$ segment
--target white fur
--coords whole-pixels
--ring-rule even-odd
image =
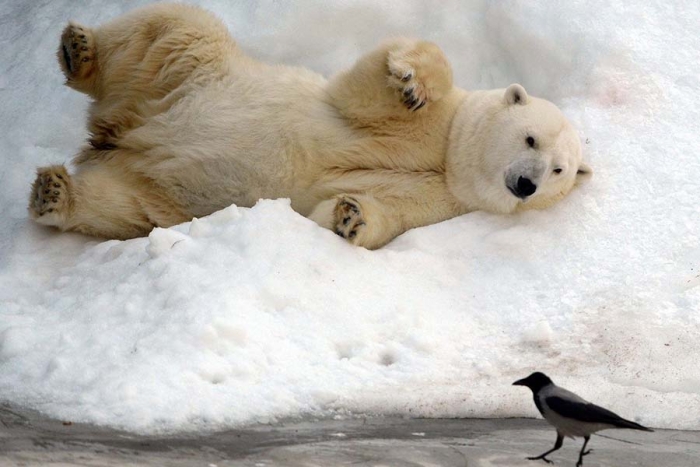
[[[94,97],[89,124],[97,148],[87,148],[76,158],[77,172],[72,175],[67,192],[69,212],[50,216],[62,222],[44,222],[61,228],[121,239],[146,234],[152,226],[166,226],[211,213],[232,204],[251,206],[261,198],[289,197],[295,210],[342,235],[354,244],[376,249],[408,229],[437,222],[477,209],[506,213],[529,207],[544,207],[560,199],[574,187],[578,170],[591,171],[582,163],[579,138],[558,109],[549,102],[532,97],[518,84],[504,90],[468,92],[453,87],[450,65],[438,47],[427,42],[395,38],[359,60],[353,68],[328,80],[306,69],[263,64],[243,55],[218,21],[201,9],[180,5],[154,5],[94,29],[69,24],[61,43],[70,45],[76,33],[86,33],[89,47],[86,61],[62,64],[69,85]],[[506,178],[516,179],[529,173],[538,190],[524,202],[507,189]],[[42,205],[34,192],[31,213],[37,220],[44,215],[34,207]],[[538,139],[537,148],[529,148],[525,140],[530,133]],[[405,91],[417,101],[405,105]],[[145,31],[164,31],[157,39]],[[553,168],[563,168],[561,175],[553,175]]]

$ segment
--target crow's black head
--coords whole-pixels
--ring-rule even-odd
[[[528,376],[528,377],[514,382],[513,385],[525,386],[529,388],[534,392],[538,391],[542,388],[552,383],[552,381],[549,377],[544,374],[540,372],[535,372]]]

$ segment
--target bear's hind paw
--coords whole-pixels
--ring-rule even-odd
[[[33,218],[38,222],[45,225],[60,226],[62,225],[69,211],[70,195],[69,190],[70,178],[64,166],[52,166],[38,169],[29,202],[29,211]]]
[[[74,81],[82,79],[88,76],[93,69],[96,57],[96,50],[95,41],[92,33],[89,28],[71,22],[64,30],[61,37],[61,42],[58,54],[61,67],[69,81]]]

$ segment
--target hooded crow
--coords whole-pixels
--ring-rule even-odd
[[[535,372],[526,378],[515,381],[513,385],[525,386],[532,390],[535,404],[541,414],[557,431],[557,437],[554,448],[536,457],[528,457],[529,460],[537,460],[541,459],[548,463],[552,463],[546,456],[562,447],[564,437],[583,437],[584,441],[576,466],[581,467],[583,463],[583,457],[591,452],[585,450],[591,434],[601,430],[613,428],[623,428],[647,431],[652,430],[634,422],[626,420],[606,409],[590,403],[577,395],[563,388],[556,386],[549,377],[540,372]]]

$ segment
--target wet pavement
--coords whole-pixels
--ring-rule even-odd
[[[306,467],[363,466],[382,467],[522,466],[539,467],[547,465],[542,461],[528,461],[524,457],[538,455],[552,448],[556,434],[543,420],[519,419],[439,419],[357,418],[342,420],[317,420],[291,421],[269,425],[259,425],[207,434],[182,434],[171,436],[144,436],[97,426],[53,420],[35,412],[0,404],[0,466],[103,466]],[[690,431],[658,430],[652,433],[623,430],[608,430],[592,437],[589,446],[594,451],[584,458],[584,467],[606,466],[700,467],[700,432]],[[548,457],[558,466],[575,466],[582,440],[565,440],[564,447]]]

